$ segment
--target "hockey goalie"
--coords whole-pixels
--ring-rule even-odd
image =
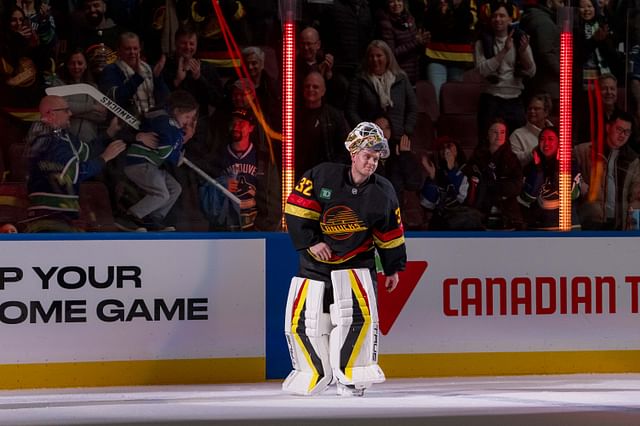
[[[328,163],[318,165],[304,174],[288,198],[285,211],[289,233],[300,259],[298,275],[291,280],[285,315],[285,332],[293,369],[282,385],[285,392],[302,395],[316,395],[326,390],[334,382],[339,396],[361,396],[371,384],[384,382],[385,377],[377,362],[379,334],[376,298],[376,275],[375,256],[377,251],[385,277],[386,291],[393,291],[398,284],[398,271],[404,270],[406,259],[403,228],[397,198],[391,183],[385,178],[374,173],[381,158],[389,157],[389,147],[381,129],[374,123],[364,122],[357,125],[348,136],[345,145],[351,157],[351,165]]]

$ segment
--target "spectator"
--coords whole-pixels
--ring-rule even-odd
[[[318,31],[312,27],[307,27],[301,31],[300,35],[299,50],[297,57],[296,70],[297,76],[303,78],[313,71],[319,72],[326,81],[331,79],[333,75],[332,69],[334,62],[333,55],[324,53]]]
[[[57,40],[55,21],[51,13],[51,8],[48,2],[44,2],[40,0],[21,0],[16,2],[23,10],[26,18],[30,20],[33,31],[37,34],[39,42],[36,48],[36,52],[35,56],[37,68],[42,72],[47,71],[52,72],[50,58],[54,57]]]
[[[447,137],[442,137],[437,142],[438,149],[436,163],[432,162],[427,156],[422,156],[422,165],[426,174],[426,180],[421,192],[421,205],[433,213],[429,222],[429,230],[478,230],[483,229],[482,220],[482,214],[477,210],[467,205],[467,199],[469,191],[469,179],[463,172],[466,162],[464,151],[460,147],[459,142]]]
[[[558,159],[559,139],[559,131],[553,127],[546,127],[539,132],[539,144],[532,152],[532,160],[524,169],[524,182],[523,191],[519,199],[524,208],[524,214],[529,229],[548,230],[559,230],[560,194],[559,196],[560,184],[559,177],[560,167]],[[580,229],[580,224],[577,215],[576,203],[582,192],[586,187],[583,183],[575,161],[572,167],[572,186],[571,190],[572,212],[572,230]]]
[[[419,57],[423,55],[425,45],[429,39],[429,34],[422,29],[417,29],[415,21],[405,6],[404,0],[387,0],[385,9],[381,10],[377,13],[377,21],[380,37],[384,41],[388,44],[395,56],[399,66],[407,75],[413,86],[418,79],[419,67]]]
[[[436,2],[428,2],[424,22],[425,30],[430,33],[430,41],[427,46],[426,54],[429,60],[427,67],[428,78],[434,86],[439,103],[440,101],[440,88],[447,81],[462,81],[465,70],[473,67],[473,38],[474,16],[472,12],[470,0],[441,0]]]
[[[2,99],[0,103],[7,106],[16,107],[27,107],[37,105],[42,89],[42,79],[37,70],[33,59],[37,53],[35,49],[39,42],[37,35],[30,25],[22,10],[18,7],[12,7],[7,12],[3,20],[2,36],[0,55],[0,74],[2,78]]]
[[[105,0],[83,0],[81,4],[84,19],[80,22],[72,33],[70,44],[72,50],[79,48],[83,49],[88,60],[90,72],[93,73],[94,80],[99,81],[101,72],[106,66],[115,62],[118,56],[117,51],[119,43],[119,37],[124,32],[123,28],[115,23],[111,18],[107,17],[107,6]]]
[[[344,141],[348,132],[345,120],[341,112],[322,101],[326,91],[324,79],[320,73],[311,71],[303,81],[303,104],[296,114],[295,178],[296,182],[305,171],[323,162],[335,162],[348,163],[348,157],[344,148]]]
[[[101,77],[100,86],[101,90],[121,106],[128,109],[132,114],[140,116],[156,106],[162,104],[169,90],[160,75],[166,61],[162,60],[152,68],[141,59],[141,49],[139,37],[135,34],[130,32],[124,32],[120,37],[118,51],[118,60],[104,68]]]
[[[512,151],[509,143],[507,143],[508,131],[505,121],[499,118],[494,118],[490,124],[487,136],[475,149],[465,169],[465,173],[472,179],[477,178],[477,186],[474,197],[470,197],[469,204],[483,213],[487,228],[508,230],[524,228],[524,224],[517,198],[522,189],[522,168],[518,159]]]
[[[306,27],[300,34],[300,38],[298,54],[296,60],[296,65],[297,99],[301,100],[303,96],[303,80],[311,72],[319,72],[323,78],[325,82],[327,93],[325,100],[333,105],[337,108],[343,108],[344,103],[337,100],[335,93],[336,89],[332,87],[333,81],[333,68],[334,60],[333,55],[323,52],[321,42],[317,29],[310,27]]]
[[[388,157],[380,160],[376,173],[387,178],[393,185],[401,206],[404,205],[406,191],[418,191],[424,185],[424,177],[421,171],[420,163],[416,155],[411,149],[411,140],[407,137],[403,137]],[[383,132],[384,136],[388,141],[392,133],[392,128],[389,119],[385,116],[380,116],[373,121]]]
[[[225,149],[228,144],[228,130],[231,123],[231,115],[233,111],[240,110],[251,110],[251,102],[255,105],[257,101],[253,83],[250,79],[243,78],[228,82],[227,87],[229,94],[226,98],[224,103],[218,108],[210,118],[209,137],[204,155],[205,156],[220,152]],[[278,152],[279,147],[273,147],[274,141],[268,138],[266,132],[261,123],[259,123],[254,131],[250,133],[251,140],[261,154],[267,155],[277,161],[282,157],[274,155]],[[203,162],[201,166],[204,170],[209,170],[209,165]]]
[[[372,121],[381,116],[387,116],[391,125],[391,136],[389,141],[392,153],[403,138],[409,138],[414,130],[416,122],[416,113],[417,109],[415,93],[404,71],[399,67],[391,50],[385,42],[380,40],[374,40],[370,44],[365,55],[362,67],[363,71],[358,74],[350,86],[349,95],[345,111],[348,124],[354,127],[362,121]]]
[[[222,29],[222,24],[218,21],[218,17],[214,10],[214,4],[210,0],[176,1],[177,14],[180,24],[194,27],[198,37],[198,48],[202,59],[207,59],[215,63],[223,77],[235,76],[233,69],[233,61],[235,54],[227,49]],[[243,2],[232,0],[218,0],[217,3],[220,7],[224,20],[224,24],[228,25],[238,46],[246,46],[251,44],[249,36],[247,12]],[[146,43],[145,51],[149,51],[149,41],[151,41],[153,51],[152,56],[159,57],[161,53],[161,43],[159,38],[164,26],[162,22],[153,21],[154,11],[161,12],[165,5],[166,0],[142,1],[142,27],[144,32],[140,34]],[[171,49],[166,52],[175,50]]]
[[[509,139],[513,153],[517,156],[523,168],[533,160],[533,151],[538,145],[538,137],[542,128],[547,127],[552,125],[548,118],[549,114],[552,109],[552,103],[551,98],[547,93],[535,95],[530,99],[527,108],[527,121],[526,125],[515,130],[511,135]]]
[[[605,122],[610,121],[614,114],[621,111],[618,107],[618,97],[617,78],[612,74],[604,74],[599,77],[599,82],[602,99],[602,104]]]
[[[251,46],[243,49],[242,52],[243,60],[248,70],[249,76],[253,83],[258,102],[266,119],[267,123],[273,129],[278,130],[281,126],[281,91],[280,84],[276,77],[268,74],[265,69],[265,53],[260,47]]]
[[[68,103],[72,113],[71,121],[69,132],[77,137],[82,141],[90,141],[97,137],[99,126],[105,122],[107,118],[107,110],[93,98],[86,94],[79,94],[65,97]],[[95,86],[87,65],[86,57],[81,49],[77,49],[69,54],[60,73],[60,78],[54,80],[53,85],[56,86],[68,84],[85,83]]]
[[[554,105],[559,105],[560,55],[560,32],[556,17],[557,9],[564,6],[564,0],[537,0],[536,4],[526,9],[522,15],[520,26],[523,31],[530,36],[531,47],[536,65],[539,70],[529,84],[532,93],[546,92],[550,94]]]
[[[202,21],[207,15],[197,13],[199,1],[157,0],[146,0],[139,1],[140,13],[140,23],[136,31],[144,42],[145,55],[150,62],[158,62],[163,56],[175,51],[174,38],[174,34],[181,22],[191,18],[193,13],[194,17]],[[207,12],[215,16],[212,9],[212,5],[210,3],[207,8]]]
[[[626,194],[633,176],[637,175],[640,164],[637,154],[627,145],[631,132],[633,119],[628,113],[619,112],[612,115],[606,126],[606,143],[604,147],[599,147],[593,142],[577,145],[574,150],[578,165],[584,176],[584,180],[588,185],[588,192],[586,196],[578,206],[578,212],[583,229],[592,230],[599,230],[622,229],[626,218]]]
[[[350,81],[355,77],[360,61],[364,56],[368,45],[373,38],[374,25],[371,10],[367,0],[335,0],[332,5],[327,6],[320,19],[320,33],[326,47],[326,51],[333,54],[335,59],[333,69],[336,87],[339,93],[337,95],[338,99],[346,98]]]
[[[197,101],[199,105],[199,117],[196,130],[195,139],[198,144],[205,143],[208,127],[209,107],[217,107],[222,101],[223,89],[221,80],[214,66],[197,58],[198,38],[194,28],[186,26],[180,28],[175,34],[176,51],[167,61],[163,70],[163,76],[168,87],[172,90],[184,90],[190,93]]]
[[[606,132],[606,127],[599,126],[601,122],[607,123],[613,116],[621,111],[617,104],[618,98],[617,78],[612,74],[604,74],[598,78],[601,104],[598,104],[598,98],[593,91],[592,96],[592,102],[585,101],[579,102],[575,109],[583,114],[574,119],[574,127],[577,135],[576,138],[579,142],[602,140]],[[581,93],[575,94],[580,100]],[[579,117],[585,117],[583,120]],[[602,117],[598,116],[602,113]]]
[[[581,76],[583,89],[587,89],[589,81],[593,81],[602,75],[611,74],[614,69],[617,74],[617,54],[612,35],[609,30],[608,24],[600,12],[596,0],[580,0],[579,5],[579,28],[580,32],[576,37],[576,48],[577,64],[580,64],[582,72]]]
[[[253,84],[251,80],[243,78],[243,79],[230,80],[225,84],[224,91],[225,95],[220,105],[216,109],[209,119],[208,134],[206,146],[202,154],[204,156],[221,151],[228,143],[229,126],[231,122],[231,113],[236,110],[245,109],[250,109],[250,102],[257,103]],[[208,165],[203,163],[200,166],[207,171]]]
[[[175,226],[165,223],[166,217],[181,193],[181,187],[175,178],[162,167],[165,162],[174,165],[179,165],[182,160],[183,144],[189,141],[194,134],[198,108],[197,101],[186,91],[175,91],[169,97],[166,108],[154,110],[147,114],[141,126],[141,130],[158,134],[158,145],[154,150],[141,143],[134,143],[127,149],[127,165],[124,169],[124,173],[144,194],[143,198],[128,208],[126,217],[118,218],[115,224],[121,229],[127,231],[144,231],[148,230],[175,231]]]
[[[80,183],[98,174],[106,163],[120,154],[126,148],[122,139],[109,143],[99,156],[93,155],[91,147],[68,132],[72,114],[68,104],[63,98],[55,96],[46,96],[41,101],[39,107],[41,119],[31,127],[27,140],[28,176],[27,185],[29,200],[28,214],[29,219],[26,232],[74,232],[83,230],[77,222],[79,215],[79,189]],[[107,137],[112,138],[117,128],[113,124],[107,130]]]
[[[475,62],[476,68],[489,84],[480,98],[478,113],[478,127],[481,137],[487,134],[488,124],[494,117],[502,117],[505,121],[508,128],[518,128],[524,125],[526,121],[522,99],[523,83],[523,77],[533,77],[537,71],[529,44],[529,37],[521,31],[511,28],[513,9],[512,3],[493,2],[491,6],[491,32],[483,34],[480,40],[475,43]]]
[[[246,230],[273,231],[278,227],[281,214],[281,193],[278,173],[275,163],[264,153],[259,151],[251,141],[250,133],[255,130],[255,122],[251,112],[246,110],[237,110],[232,112],[232,117],[229,129],[230,137],[228,145],[218,152],[213,159],[215,170],[212,174],[217,177],[218,181],[241,200],[239,211],[219,189],[209,184],[201,186],[200,193],[203,209],[210,222],[210,230],[219,231]]]

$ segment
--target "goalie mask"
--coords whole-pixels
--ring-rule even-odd
[[[384,136],[382,129],[374,123],[368,122],[360,122],[349,134],[345,142],[346,149],[352,154],[364,149],[371,149],[380,153],[381,158],[388,158],[390,154],[389,148],[387,140]]]

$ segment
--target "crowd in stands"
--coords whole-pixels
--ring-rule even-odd
[[[124,231],[281,231],[282,34],[277,0],[218,0],[219,10],[208,0],[14,0],[3,2],[0,50],[0,201],[0,223],[10,222],[21,232]],[[563,0],[334,0],[330,2],[302,1],[297,19],[295,177],[321,162],[349,162],[343,142],[350,129],[363,121],[376,122],[389,140],[391,154],[376,171],[389,179],[398,194],[406,230],[557,230],[559,213],[559,145],[560,27],[558,16]],[[572,228],[597,231],[637,229],[640,203],[640,11],[633,0],[580,0],[573,10]],[[135,129],[118,118],[87,92],[62,97],[44,95],[46,90],[80,83],[93,86],[139,120]],[[228,28],[239,54],[228,48]]]

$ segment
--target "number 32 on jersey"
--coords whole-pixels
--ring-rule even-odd
[[[299,192],[307,196],[311,196],[311,192],[313,188],[313,182],[309,179],[305,177],[303,177],[294,189]]]

